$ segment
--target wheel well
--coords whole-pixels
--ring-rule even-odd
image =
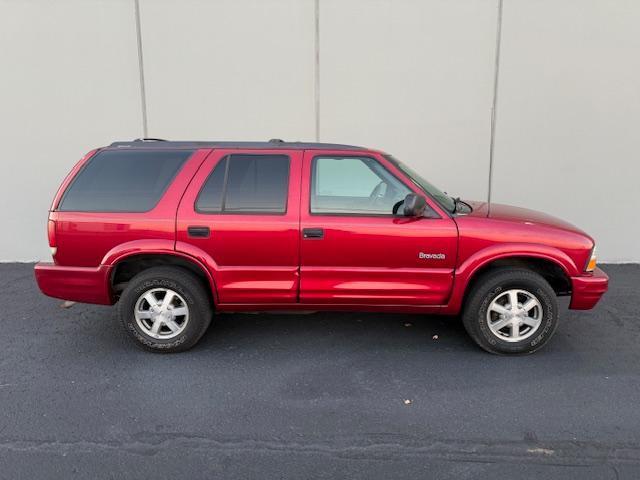
[[[194,262],[180,256],[167,254],[146,254],[141,255],[134,255],[126,258],[116,264],[111,275],[111,289],[117,299],[125,288],[130,280],[138,274],[150,268],[160,266],[174,266],[186,269],[195,275],[208,293],[213,303],[213,285],[210,284],[209,278],[201,266]]]
[[[540,258],[532,257],[508,257],[495,260],[483,266],[474,273],[466,288],[465,295],[471,290],[478,278],[488,271],[500,268],[524,268],[535,272],[542,276],[549,283],[551,287],[558,296],[566,296],[571,294],[571,281],[562,268],[556,263],[552,261]]]

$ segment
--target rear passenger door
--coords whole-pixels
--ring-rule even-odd
[[[291,303],[298,301],[299,275],[299,212],[302,153],[297,150],[214,150],[205,161],[187,189],[178,209],[176,249],[191,253],[202,251],[212,260],[219,304],[268,304]]]

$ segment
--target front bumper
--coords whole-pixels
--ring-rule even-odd
[[[569,308],[579,310],[587,310],[594,307],[608,288],[608,283],[609,279],[606,273],[597,267],[592,274],[571,277],[572,287],[572,296]]]
[[[109,305],[114,303],[109,287],[109,275],[110,267],[102,265],[96,268],[76,267],[59,266],[52,263],[38,263],[35,267],[35,275],[38,286],[45,295],[56,298],[78,302]]]

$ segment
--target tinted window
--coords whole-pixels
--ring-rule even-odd
[[[344,157],[316,157],[313,162],[312,179],[311,213],[356,214],[392,214],[394,205],[405,198],[410,191],[407,187],[375,160],[370,158]]]
[[[220,160],[210,175],[198,196],[197,203],[197,210],[203,212],[207,212],[211,213],[220,212],[222,208],[222,202],[224,191],[224,182],[227,160],[228,162],[228,156]]]
[[[182,165],[193,151],[134,151],[108,150],[97,153],[79,173],[65,193],[59,207],[60,211],[101,212],[144,212],[150,210],[156,205]]]
[[[219,162],[207,180],[200,193],[196,205],[196,209],[201,212],[210,213],[222,212],[227,213],[284,213],[286,209],[286,202],[288,194],[289,166],[289,157],[282,155],[251,155],[240,154],[229,156]]]

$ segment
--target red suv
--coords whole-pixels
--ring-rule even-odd
[[[595,242],[585,233],[564,221],[527,209],[450,198],[392,155],[361,147],[317,143],[261,142],[179,142],[136,140],[91,151],[75,165],[56,195],[49,214],[48,237],[54,262],[36,264],[35,273],[40,289],[49,296],[73,301],[101,304],[118,304],[120,318],[126,330],[141,347],[158,352],[184,351],[197,343],[209,326],[213,311],[322,310],[380,311],[454,315],[461,313],[467,331],[482,349],[495,353],[530,353],[545,345],[559,324],[557,296],[571,295],[570,309],[591,309],[607,289],[608,276],[596,267]]]

